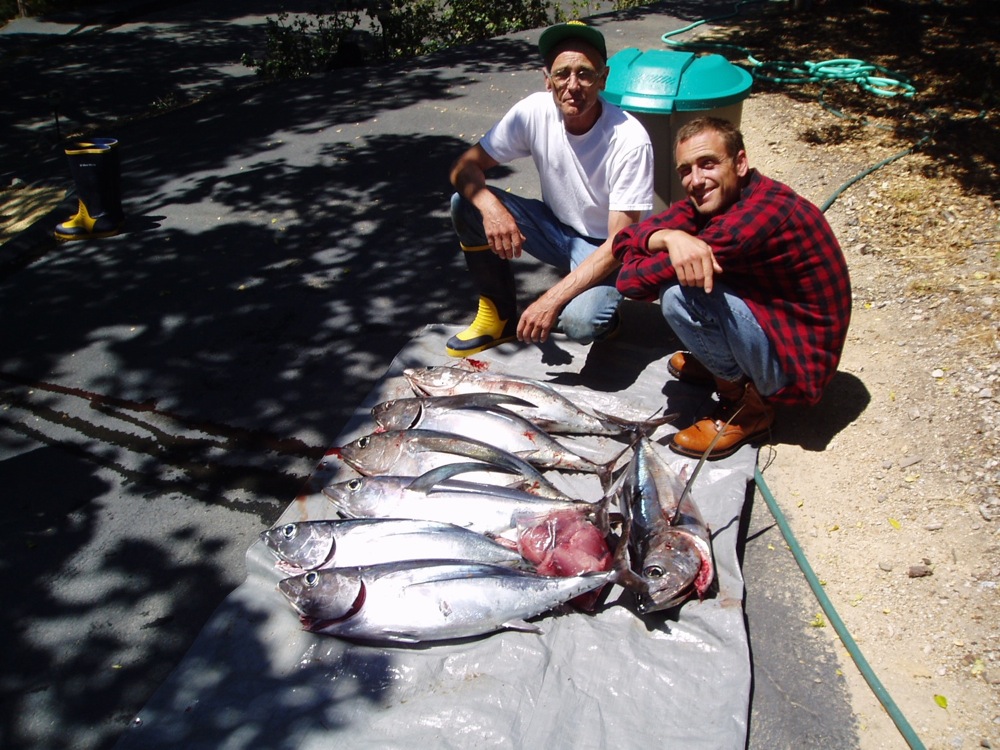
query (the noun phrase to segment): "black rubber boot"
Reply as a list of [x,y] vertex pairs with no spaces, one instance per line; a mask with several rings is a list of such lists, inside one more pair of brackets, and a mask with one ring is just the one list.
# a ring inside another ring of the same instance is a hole
[[469,270],[480,294],[477,315],[469,327],[449,339],[445,346],[447,354],[454,357],[466,357],[516,338],[517,320],[516,290],[510,262],[499,257],[489,249],[488,245],[469,247],[463,245],[462,250]]
[[55,239],[66,241],[103,238],[118,234],[124,222],[124,214],[121,202],[121,164],[117,139],[100,138],[73,142],[66,147],[65,151],[78,196],[78,210],[75,215],[57,226],[54,232]]

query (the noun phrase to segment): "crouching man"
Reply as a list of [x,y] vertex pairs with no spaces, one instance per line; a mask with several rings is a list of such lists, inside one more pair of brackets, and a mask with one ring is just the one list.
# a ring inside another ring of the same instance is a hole
[[660,302],[664,317],[687,350],[673,354],[667,368],[678,380],[714,386],[720,399],[714,411],[674,435],[670,448],[683,455],[700,456],[721,431],[710,459],[727,457],[745,444],[767,441],[774,419],[774,403],[816,404],[836,371],[851,315],[851,290],[847,266],[838,242],[820,210],[786,186],[750,168],[741,132],[727,121],[704,116],[679,128],[675,140],[675,162],[687,197],[655,216],[618,232],[612,251],[623,264],[616,286],[628,298]]

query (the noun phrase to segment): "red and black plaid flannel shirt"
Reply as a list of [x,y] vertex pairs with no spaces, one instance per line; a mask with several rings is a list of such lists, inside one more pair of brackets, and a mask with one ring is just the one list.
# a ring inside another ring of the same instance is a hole
[[677,281],[667,252],[649,253],[648,238],[660,229],[680,229],[709,243],[723,271],[718,280],[743,298],[774,346],[785,374],[791,375],[791,383],[770,398],[776,402],[816,404],[835,372],[842,352],[851,313],[851,290],[848,270],[840,246],[821,211],[786,186],[751,169],[749,181],[738,201],[725,212],[707,220],[696,212],[688,199],[676,202],[660,214],[622,230],[615,238],[613,253],[623,264],[616,285],[622,294],[633,299],[656,301],[661,288]]

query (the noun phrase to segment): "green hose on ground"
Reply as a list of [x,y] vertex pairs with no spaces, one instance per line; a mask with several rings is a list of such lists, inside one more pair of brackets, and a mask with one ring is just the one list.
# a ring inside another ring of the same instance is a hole
[[767,485],[758,466],[755,470],[755,482],[791,551],[828,619],[868,684],[897,727],[912,750],[924,750],[924,745],[873,671],[861,652],[824,590],[793,534],[787,520]]

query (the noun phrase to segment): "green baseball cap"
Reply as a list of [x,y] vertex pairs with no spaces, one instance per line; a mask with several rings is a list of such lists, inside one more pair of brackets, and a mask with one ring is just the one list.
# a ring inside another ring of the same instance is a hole
[[559,44],[568,39],[580,39],[599,51],[603,59],[607,62],[607,53],[605,40],[601,32],[581,21],[570,21],[549,27],[541,34],[538,44],[539,50],[543,58],[547,60],[552,50]]

